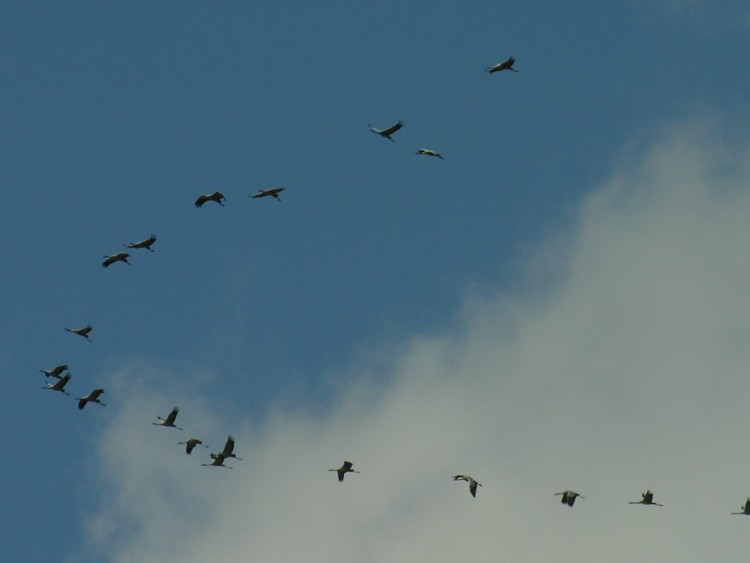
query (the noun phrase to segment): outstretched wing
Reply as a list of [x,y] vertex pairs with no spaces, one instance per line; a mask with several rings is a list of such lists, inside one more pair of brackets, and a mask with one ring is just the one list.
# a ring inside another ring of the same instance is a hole
[[235,442],[232,436],[230,435],[227,440],[223,449],[220,455],[224,457],[230,457],[234,450]]
[[397,123],[389,127],[381,132],[382,135],[387,136],[388,136],[394,133],[399,130],[403,127],[403,123],[402,121],[398,121]]
[[172,410],[167,417],[165,421],[165,425],[170,426],[174,425],[175,420],[179,411],[179,407],[175,406]]
[[54,384],[51,388],[56,391],[64,391],[65,386],[71,378],[71,374],[66,374]]
[[100,396],[100,395],[104,393],[104,391],[102,388],[98,388],[96,389],[95,389],[89,394],[88,399],[92,401],[97,401]]

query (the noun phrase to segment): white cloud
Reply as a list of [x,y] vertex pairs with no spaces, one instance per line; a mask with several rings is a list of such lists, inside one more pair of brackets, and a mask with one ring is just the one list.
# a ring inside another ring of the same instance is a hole
[[[468,298],[461,324],[439,336],[417,337],[393,361],[387,384],[361,374],[322,416],[278,407],[261,427],[223,419],[220,405],[208,405],[183,385],[180,394],[144,394],[145,383],[116,389],[122,407],[104,430],[95,456],[102,476],[102,502],[89,521],[95,543],[115,561],[306,561],[354,560],[364,562],[427,561],[726,561],[745,551],[748,520],[731,515],[750,493],[749,455],[744,436],[750,341],[750,163],[748,145],[732,146],[720,139],[715,126],[692,122],[663,133],[647,147],[625,157],[611,179],[586,198],[562,245],[555,239],[530,262],[530,273],[555,271],[554,282],[546,291]],[[220,443],[230,431],[236,436],[239,456],[232,471],[199,466],[198,452],[188,459],[174,443],[196,428]],[[184,434],[131,421],[166,413],[173,404],[180,404]],[[363,472],[340,483],[326,469],[335,467],[348,458]],[[587,496],[572,509],[561,506],[553,493],[572,487]],[[468,472],[484,484],[474,500],[452,474]],[[627,505],[651,487],[664,508]]]

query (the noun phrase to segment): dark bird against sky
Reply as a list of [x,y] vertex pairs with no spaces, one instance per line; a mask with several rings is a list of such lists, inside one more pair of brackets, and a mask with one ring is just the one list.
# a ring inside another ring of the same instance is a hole
[[404,125],[402,121],[398,121],[397,123],[385,129],[381,129],[375,128],[368,124],[370,131],[390,140],[393,142],[395,142],[391,135],[401,129]]
[[156,242],[157,238],[155,235],[151,235],[149,238],[136,242],[130,243],[123,245],[130,249],[146,249],[150,251],[150,252],[154,252],[151,246]]
[[491,74],[497,72],[506,70],[510,70],[514,72],[519,72],[513,68],[515,61],[514,57],[510,56],[505,60],[492,66],[485,67],[486,72]]
[[91,325],[89,325],[79,328],[73,328],[63,327],[67,331],[73,333],[85,338],[90,342],[89,335],[92,332],[93,328]]
[[200,208],[207,202],[211,201],[217,203],[223,207],[224,203],[225,196],[221,192],[217,191],[210,194],[204,194],[199,196],[195,202],[195,206]]
[[87,395],[82,397],[77,397],[79,410],[83,410],[89,402],[97,403],[103,406],[107,406],[98,398],[104,393],[104,390],[100,388],[95,389]]
[[338,481],[343,483],[346,472],[350,472],[355,473],[360,473],[360,472],[352,469],[353,463],[349,461],[344,461],[341,467],[336,469],[329,469],[329,471],[337,471]]
[[469,482],[469,490],[472,496],[476,498],[477,488],[478,486],[482,486],[482,484],[477,482],[476,480],[471,477],[467,475],[460,474],[453,477],[454,481],[459,480],[463,480]]

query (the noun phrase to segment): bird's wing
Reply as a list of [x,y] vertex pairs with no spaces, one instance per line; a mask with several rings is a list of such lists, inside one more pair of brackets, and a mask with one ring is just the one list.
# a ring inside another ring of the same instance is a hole
[[196,199],[195,204],[196,207],[200,207],[208,200],[207,196],[203,195],[201,195]]
[[56,390],[63,390],[63,389],[67,383],[71,378],[71,374],[67,374],[57,381],[53,387]]
[[221,455],[228,456],[233,452],[235,444],[234,440],[232,436],[229,436],[226,442],[223,450]]
[[381,132],[381,134],[386,135],[390,135],[394,133],[403,127],[403,123],[402,121],[398,121],[397,123],[389,127]]
[[178,407],[174,407],[167,417],[165,421],[166,426],[167,425],[173,425],[175,421],[176,417],[179,412],[179,408]]

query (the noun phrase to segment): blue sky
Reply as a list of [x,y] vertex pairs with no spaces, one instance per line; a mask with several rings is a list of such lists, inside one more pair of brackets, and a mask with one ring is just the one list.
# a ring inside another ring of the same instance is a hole
[[[203,560],[195,542],[209,550],[230,537],[247,537],[224,560],[325,560],[344,554],[365,561],[436,560],[470,548],[469,561],[495,561],[500,541],[479,532],[505,526],[514,532],[504,548],[513,561],[551,560],[562,533],[582,534],[605,519],[624,532],[591,539],[591,562],[620,549],[624,560],[705,560],[695,549],[721,537],[728,555],[747,547],[727,514],[750,494],[750,485],[731,472],[747,459],[727,408],[748,396],[742,369],[749,324],[742,211],[749,207],[747,41],[750,11],[743,2],[666,1],[602,4],[402,2],[397,6],[271,2],[5,3],[0,9],[3,206],[3,343],[5,455],[0,467],[8,508],[0,539],[7,560],[128,561]],[[636,520],[626,504],[648,487],[672,488],[672,505],[697,478],[721,482],[727,497],[697,500],[693,517],[667,513]],[[195,433],[217,449],[231,432],[244,459],[232,472],[202,468],[173,444]],[[43,368],[69,363],[73,396],[103,386],[108,407],[78,411],[70,398],[40,390]],[[132,266],[100,267],[102,258],[154,233],[156,252],[132,251]],[[476,500],[457,492],[450,474],[469,472],[485,483]],[[552,492],[579,487],[587,502],[561,515]],[[431,521],[438,514],[472,524],[478,536],[458,537]],[[339,487],[325,470],[351,458],[362,471]],[[184,433],[149,425],[179,404]],[[193,207],[196,196],[218,190],[226,194],[226,206]],[[514,55],[519,73],[485,74],[483,68]],[[247,198],[260,188],[285,185],[281,202]],[[367,130],[405,121],[392,144]],[[93,324],[90,344],[62,329]],[[446,160],[414,155],[420,146],[438,150]],[[349,529],[346,543],[321,528]],[[184,551],[167,551],[171,540],[185,542]],[[588,441],[582,452],[559,443]],[[265,522],[246,507],[262,505]],[[634,457],[652,451],[653,466]]]

